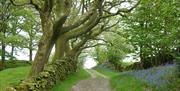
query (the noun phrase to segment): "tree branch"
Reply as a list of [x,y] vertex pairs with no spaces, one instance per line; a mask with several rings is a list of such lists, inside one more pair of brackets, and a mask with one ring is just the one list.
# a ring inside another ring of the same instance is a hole
[[68,32],[73,29],[74,29],[78,27],[87,21],[88,21],[88,20],[93,14],[91,11],[90,13],[86,15],[83,19],[78,21],[71,25],[64,27],[61,32],[62,34]]
[[11,3],[15,6],[20,6],[29,5],[30,3],[29,1],[29,3],[17,4],[14,2],[16,0],[10,0]]
[[51,13],[53,6],[53,1],[55,0],[45,0],[44,8],[44,12],[48,12]]
[[87,46],[81,47],[80,50],[84,50],[85,49],[94,47],[102,45],[107,45],[102,43],[96,43],[98,44]]
[[109,42],[101,38],[92,38],[92,40],[103,41],[105,43],[109,43]]
[[[132,7],[129,8],[131,9],[119,9],[116,13],[112,13],[109,11],[108,10],[110,10],[114,5],[111,4],[113,3],[109,2],[107,3],[110,3],[112,6],[111,5],[110,9],[106,10],[102,10],[108,14],[109,15],[105,15],[100,18],[106,18],[114,16],[119,15],[123,17],[125,17],[127,16],[122,13],[127,13],[132,11],[132,10],[138,6],[141,0],[137,0],[139,1]],[[120,3],[120,4],[126,2],[125,0]],[[114,4],[117,5],[119,4]]]
[[81,27],[71,31],[67,33],[67,35],[69,39],[77,37],[88,32],[92,30],[92,28],[93,28],[99,23],[100,19],[100,18],[96,16],[98,15],[97,12],[95,12],[89,21]]
[[34,9],[41,10],[41,9],[38,5],[33,2],[33,0],[30,0],[30,4],[34,6],[36,8]]
[[124,15],[120,12],[118,11],[115,13],[111,13],[108,11],[104,11],[109,13],[108,14],[108,15],[101,16],[101,19],[103,19],[111,17],[118,15],[123,16],[121,17],[126,17],[126,15]]
[[29,0],[29,2],[28,3],[18,4],[15,3],[15,0],[10,0],[11,4],[15,6],[19,6],[32,5],[36,8],[34,9],[40,10],[40,7],[36,4],[32,1],[34,0]]

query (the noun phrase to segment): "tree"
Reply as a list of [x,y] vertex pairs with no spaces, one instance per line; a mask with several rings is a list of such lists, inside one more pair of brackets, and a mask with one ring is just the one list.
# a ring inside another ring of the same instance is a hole
[[[43,1],[27,0],[26,2],[22,2],[22,3],[15,0],[11,0],[11,3],[17,6],[26,5],[32,5],[38,11],[40,16],[43,34],[39,42],[38,49],[33,64],[30,75],[36,75],[43,70],[44,66],[48,61],[49,55],[54,44],[55,44],[56,48],[56,50],[54,60],[59,60],[65,57],[65,50],[63,49],[68,49],[68,41],[71,39],[85,35],[91,32],[92,29],[96,26],[104,19],[112,16],[119,15],[124,15],[129,12],[137,6],[137,2],[130,1],[128,2],[134,6],[128,8],[128,9],[117,8],[117,12],[113,13],[109,11],[116,6],[120,5],[127,1],[118,1],[114,0],[113,2],[101,0],[93,0],[95,1],[87,0],[86,2],[83,0],[77,0],[73,1],[69,0],[61,0],[63,1],[55,0],[47,0]],[[76,19],[80,19],[81,20],[76,20]],[[74,21],[70,20],[73,19]]]
[[5,1],[1,1],[0,4],[0,6],[2,10],[0,11],[1,17],[0,15],[1,19],[0,24],[1,24],[0,28],[1,32],[1,39],[2,37],[1,44],[1,49],[2,47],[1,54],[1,61],[2,61],[1,65],[2,67],[0,68],[3,68],[4,63],[5,59],[5,51],[6,53],[5,49],[6,47],[4,39],[5,39],[6,35],[5,33],[6,33],[7,24],[7,20],[9,17],[9,12],[8,11],[10,4]]
[[[23,7],[18,7],[14,6],[7,0],[2,0],[4,1],[0,1],[0,5],[1,9],[0,14],[1,17],[0,22],[1,23],[0,28],[0,38],[1,42],[0,42],[2,46],[1,47],[0,51],[1,57],[2,62],[4,63],[5,59],[15,60],[16,59],[15,54],[15,52],[22,49],[26,47],[26,45],[27,45],[25,40],[27,40],[26,36],[20,33],[26,33],[29,28],[31,30],[35,23],[33,20],[35,19],[34,16],[33,12],[31,10],[24,7],[23,9],[19,9]],[[6,47],[11,47],[11,51],[8,50],[7,52]]]
[[102,34],[103,35],[103,39],[106,43],[107,44],[103,46],[105,47],[97,47],[95,51],[96,54],[93,56],[96,56],[98,62],[102,63],[104,62],[108,62],[114,66],[115,70],[121,71],[122,69],[122,60],[126,55],[127,54],[133,52],[133,48],[121,34],[118,34],[118,32],[121,32],[121,29],[117,27],[113,27],[115,28],[109,29],[111,30]]
[[33,29],[32,29],[36,24],[35,20],[35,16],[32,11],[32,10],[26,8],[24,9],[19,9],[22,7],[18,7],[11,9],[11,18],[9,19],[9,23],[10,27],[8,31],[12,32],[9,34],[10,42],[9,40],[9,45],[11,45],[12,49],[11,53],[11,57],[15,56],[13,55],[15,50],[15,49],[19,49],[26,48],[28,46],[26,42],[30,40],[25,34],[28,33],[28,35],[30,31],[32,32],[30,38],[31,37],[35,36],[35,34],[32,34],[33,33]]
[[143,0],[133,13],[132,15],[125,19],[124,24],[126,32],[125,36],[130,40],[139,53],[141,60],[141,61],[144,65],[145,68],[151,67],[151,66],[163,64],[168,63],[172,63],[173,57],[171,54],[175,46],[173,46],[177,43],[176,41],[178,40],[176,36],[177,36],[179,29],[178,17],[179,15],[177,6],[178,1],[176,0],[172,1],[166,0],[168,1],[154,0]]

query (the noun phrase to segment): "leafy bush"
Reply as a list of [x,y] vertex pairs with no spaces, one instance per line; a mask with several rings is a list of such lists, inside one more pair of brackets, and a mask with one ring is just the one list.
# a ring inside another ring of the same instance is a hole
[[5,64],[5,69],[9,68],[13,68],[23,66],[30,66],[31,64],[32,63],[28,61],[18,60],[16,61],[6,61]]

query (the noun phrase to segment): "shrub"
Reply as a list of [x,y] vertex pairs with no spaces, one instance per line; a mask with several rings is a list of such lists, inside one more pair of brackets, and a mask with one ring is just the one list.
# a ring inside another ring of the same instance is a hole
[[14,68],[24,66],[30,66],[31,64],[31,62],[22,60],[18,60],[16,61],[6,61],[5,64],[5,69],[10,68]]

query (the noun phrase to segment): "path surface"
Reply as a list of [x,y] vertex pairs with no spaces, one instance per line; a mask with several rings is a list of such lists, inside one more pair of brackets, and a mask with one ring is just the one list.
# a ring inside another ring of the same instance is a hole
[[108,79],[108,77],[100,73],[95,70],[91,69],[87,70],[86,71],[90,74],[91,74],[92,79],[93,78],[100,77]]
[[83,80],[79,82],[75,85],[72,87],[71,91],[113,91],[110,86],[108,79],[108,77],[96,71],[91,69],[92,70],[87,70],[88,73],[90,73],[92,78],[85,80]]

